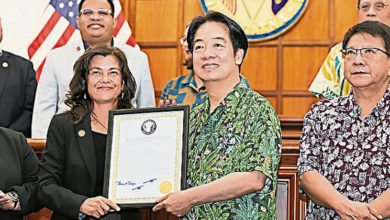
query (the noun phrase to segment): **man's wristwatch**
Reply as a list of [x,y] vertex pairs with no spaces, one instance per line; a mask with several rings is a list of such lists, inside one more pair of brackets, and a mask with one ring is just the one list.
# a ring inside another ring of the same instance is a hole
[[13,206],[12,210],[16,210],[14,209],[16,208],[19,201],[18,195],[14,192],[8,192],[7,194],[11,199],[14,203],[14,208]]

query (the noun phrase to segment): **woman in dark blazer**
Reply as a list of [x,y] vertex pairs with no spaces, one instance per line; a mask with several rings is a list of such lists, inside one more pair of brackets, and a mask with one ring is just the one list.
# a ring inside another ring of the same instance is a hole
[[86,219],[90,218],[125,219],[134,219],[141,218],[137,210],[119,211],[119,207],[113,202],[102,196],[104,174],[106,141],[109,110],[124,108],[133,108],[131,101],[134,97],[136,86],[135,81],[128,67],[126,58],[122,51],[114,47],[99,46],[95,48],[88,49],[76,62],[74,66],[74,76],[70,84],[70,92],[65,103],[72,109],[68,112],[54,116],[49,127],[46,146],[43,153],[39,176],[40,198],[43,205],[54,211],[51,219]]
[[38,158],[32,149],[28,144],[26,138],[20,133],[6,128],[0,127],[0,207],[0,220],[22,220],[24,215],[34,211],[38,211],[41,207],[39,202],[37,193],[38,189],[37,177],[38,173]]

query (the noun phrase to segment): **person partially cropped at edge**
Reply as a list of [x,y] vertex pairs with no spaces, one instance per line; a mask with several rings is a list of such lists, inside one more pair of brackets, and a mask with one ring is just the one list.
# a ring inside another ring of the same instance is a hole
[[[31,137],[31,127],[34,101],[37,84],[35,76],[35,72],[33,68],[33,64],[29,61],[19,56],[1,49],[1,43],[3,36],[1,17],[0,18],[0,127],[8,128],[17,131],[22,132],[26,138]],[[13,19],[8,17],[4,19]]]
[[54,212],[51,219],[91,219],[95,218],[124,219],[140,219],[141,217],[137,209],[125,210],[120,211],[118,206],[112,201],[102,197],[105,165],[107,131],[109,110],[134,108],[131,102],[135,95],[136,85],[135,80],[128,67],[125,54],[116,47],[99,46],[87,50],[76,62],[74,68],[74,76],[70,84],[70,91],[65,102],[72,110],[54,116],[49,127],[46,146],[43,152],[39,175],[39,196],[43,204]]
[[42,207],[39,201],[38,196],[38,159],[33,149],[29,145],[23,134],[0,126],[0,207],[0,220],[23,220],[23,216],[27,215],[38,210]]
[[276,199],[277,171],[280,159],[281,141],[281,135],[279,119],[271,105],[264,97],[249,89],[239,76],[240,68],[248,48],[248,41],[243,30],[237,23],[221,13],[212,11],[203,16],[199,16],[192,21],[189,28],[187,41],[193,57],[194,72],[203,82],[209,95],[205,102],[191,110],[190,118],[187,183],[188,189],[171,193],[159,199],[154,211],[164,209],[177,216],[181,216],[185,219],[276,219]]
[[390,215],[390,94],[389,80],[390,76],[390,27],[377,21],[367,21],[354,26],[346,33],[343,41],[344,67],[345,77],[352,86],[352,91],[346,96],[321,101],[313,105],[305,117],[300,143],[300,157],[298,161],[298,172],[300,186],[310,198],[306,211],[306,219],[389,219]]

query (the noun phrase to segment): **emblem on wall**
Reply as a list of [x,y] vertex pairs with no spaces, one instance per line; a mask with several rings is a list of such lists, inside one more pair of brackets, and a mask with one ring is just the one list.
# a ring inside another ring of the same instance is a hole
[[203,10],[206,12],[210,10],[221,12],[233,19],[243,28],[249,40],[255,40],[259,41],[273,38],[283,33],[293,26],[300,18],[304,12],[308,4],[309,0],[200,0]]

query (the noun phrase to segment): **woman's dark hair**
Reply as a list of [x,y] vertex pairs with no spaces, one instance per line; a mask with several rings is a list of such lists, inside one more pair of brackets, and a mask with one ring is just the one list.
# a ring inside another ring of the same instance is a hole
[[385,48],[387,53],[390,53],[390,27],[384,24],[377,21],[365,21],[363,22],[358,24],[349,29],[346,33],[342,44],[343,45],[343,49],[345,49],[348,43],[352,36],[353,36],[360,33],[365,33],[370,35],[374,37],[380,37],[384,40]]
[[[244,52],[242,62],[244,59],[248,49],[248,41],[246,37],[245,33],[241,27],[236,22],[220,12],[210,11],[205,15],[196,17],[191,23],[188,31],[187,38],[188,46],[191,53],[193,53],[194,40],[196,33],[200,26],[208,22],[216,22],[221,23],[226,25],[229,30],[229,36],[233,46],[234,54],[236,53],[238,49],[243,49]],[[242,61],[239,65],[239,68],[241,68]]]
[[134,107],[131,103],[132,99],[135,97],[136,83],[134,78],[128,67],[126,55],[121,50],[115,47],[101,46],[97,47],[87,49],[83,55],[77,60],[73,67],[74,75],[69,85],[70,91],[66,96],[65,104],[70,107],[71,119],[73,124],[79,123],[85,115],[85,114],[93,112],[93,101],[88,92],[88,85],[87,87],[89,70],[91,60],[96,56],[113,56],[117,58],[119,62],[122,79],[122,91],[118,98],[118,109],[131,109]]

